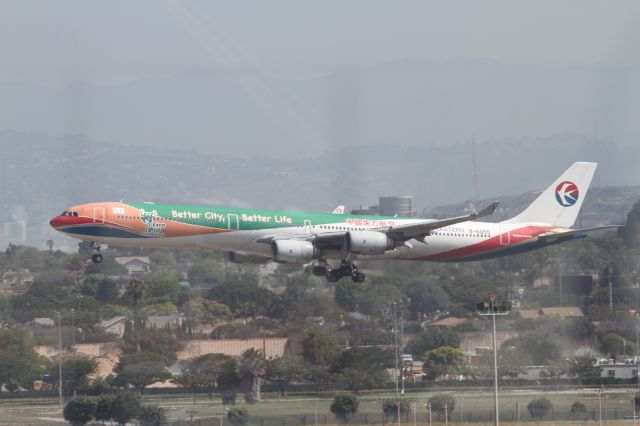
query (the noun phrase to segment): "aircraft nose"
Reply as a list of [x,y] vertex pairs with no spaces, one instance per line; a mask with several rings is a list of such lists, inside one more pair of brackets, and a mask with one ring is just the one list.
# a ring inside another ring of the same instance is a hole
[[61,216],[56,216],[50,220],[50,226],[51,226],[55,229],[56,229],[61,225],[63,221]]

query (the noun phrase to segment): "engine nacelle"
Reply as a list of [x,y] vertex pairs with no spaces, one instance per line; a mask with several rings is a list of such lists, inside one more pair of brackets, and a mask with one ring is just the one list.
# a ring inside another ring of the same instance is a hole
[[374,255],[383,254],[385,251],[394,249],[394,242],[384,233],[373,231],[348,231],[345,237],[345,250],[351,253],[366,255]]
[[305,263],[319,257],[319,251],[311,242],[298,240],[275,240],[272,244],[273,259],[278,262],[301,263]]
[[242,264],[262,264],[266,263],[271,260],[266,257],[247,253],[245,252],[234,252],[230,251],[226,253],[226,255],[228,260],[233,263]]

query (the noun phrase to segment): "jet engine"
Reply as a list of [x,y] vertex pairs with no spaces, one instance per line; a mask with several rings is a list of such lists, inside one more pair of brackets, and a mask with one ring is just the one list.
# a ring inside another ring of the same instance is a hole
[[225,254],[227,258],[231,263],[244,264],[262,264],[266,263],[271,260],[266,257],[247,253],[245,252],[236,252],[230,251]]
[[273,259],[278,262],[301,263],[305,263],[319,257],[319,251],[311,242],[298,240],[275,240],[272,244]]
[[366,255],[372,255],[383,254],[385,251],[394,249],[394,242],[384,233],[373,231],[350,231],[346,233],[345,240],[345,250],[351,253]]

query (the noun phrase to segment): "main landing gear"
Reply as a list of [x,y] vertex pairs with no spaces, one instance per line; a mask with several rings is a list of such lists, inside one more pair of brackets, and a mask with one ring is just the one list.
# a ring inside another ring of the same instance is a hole
[[364,273],[358,271],[357,267],[352,262],[346,261],[342,261],[341,265],[331,270],[327,264],[320,264],[313,266],[312,273],[316,276],[325,276],[328,282],[334,283],[347,276],[351,276],[352,280],[357,283],[361,283],[365,281],[366,277]]
[[96,252],[91,256],[91,260],[95,263],[101,263],[103,260],[103,256],[100,252],[101,248],[99,244],[92,241],[91,245],[92,249]]

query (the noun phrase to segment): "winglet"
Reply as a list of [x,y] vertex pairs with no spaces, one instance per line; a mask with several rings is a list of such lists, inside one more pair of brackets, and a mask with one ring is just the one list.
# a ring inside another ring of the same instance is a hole
[[334,214],[344,214],[345,208],[345,206],[343,205],[339,205],[331,212]]
[[472,214],[473,218],[477,218],[487,216],[493,214],[496,210],[500,203],[496,201],[490,204],[486,207],[480,211]]

